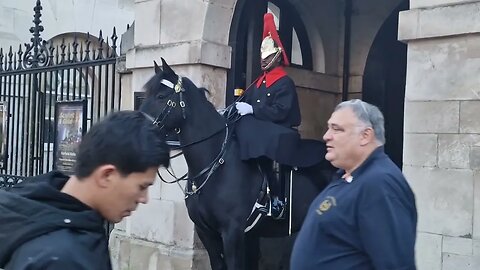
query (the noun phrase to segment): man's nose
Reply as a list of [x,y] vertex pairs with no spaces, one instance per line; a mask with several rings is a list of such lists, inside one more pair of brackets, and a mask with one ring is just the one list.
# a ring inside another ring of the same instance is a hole
[[139,197],[138,203],[146,204],[148,201],[148,191],[145,191],[140,198]]
[[323,136],[323,140],[326,141],[332,140],[331,139],[331,133],[330,129],[328,129]]

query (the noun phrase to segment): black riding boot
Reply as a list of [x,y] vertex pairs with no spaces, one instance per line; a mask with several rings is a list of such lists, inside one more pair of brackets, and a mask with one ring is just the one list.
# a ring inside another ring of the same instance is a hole
[[271,214],[272,218],[276,219],[280,219],[284,218],[285,206],[284,199],[284,195],[281,195],[281,191],[283,190],[282,186],[278,178],[274,172],[273,166],[273,162],[268,159],[260,159],[260,165],[264,174],[266,175],[268,183],[270,188],[271,208]]

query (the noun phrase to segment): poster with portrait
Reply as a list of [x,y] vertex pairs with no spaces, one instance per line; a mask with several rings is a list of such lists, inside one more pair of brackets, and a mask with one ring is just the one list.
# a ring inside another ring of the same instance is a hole
[[86,100],[80,100],[78,101],[65,101],[57,102],[55,106],[55,132],[54,155],[54,168],[68,175],[72,175],[74,168],[78,146],[86,129]]
[[6,148],[7,137],[6,130],[7,132],[8,111],[7,102],[2,101],[1,103],[0,101],[0,169],[4,169],[6,166],[7,157]]

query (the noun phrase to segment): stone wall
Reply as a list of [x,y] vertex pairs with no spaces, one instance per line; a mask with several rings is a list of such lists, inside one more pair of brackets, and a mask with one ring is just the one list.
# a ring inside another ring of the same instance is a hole
[[449,270],[458,269],[467,270],[480,269],[480,165],[479,147],[480,143],[480,49],[480,20],[478,14],[480,7],[480,1],[431,0],[411,1],[411,10],[401,13],[399,25],[399,39],[408,43],[408,56],[405,116],[404,172],[416,195],[419,218],[417,246],[417,258],[418,270]]
[[[154,73],[153,62],[161,63],[162,56],[179,75],[188,77],[198,86],[206,87],[211,93],[210,99],[218,108],[225,105],[226,72],[230,65],[231,49],[228,45],[228,31],[233,11],[232,3],[225,1],[181,0],[135,0],[135,21],[133,35],[133,47],[126,50],[125,68],[130,74],[125,77],[125,89],[131,89],[123,93],[127,100],[133,100],[134,92],[143,91],[142,87]],[[150,203],[141,207],[130,217],[115,226],[110,241],[115,269],[159,269],[166,270],[209,269],[208,257],[195,233],[194,226],[188,216],[181,187],[175,184],[165,184],[158,179],[150,189]],[[186,164],[183,158],[172,159],[172,168],[177,176],[183,175],[187,170]],[[162,175],[167,179],[173,180],[166,171],[162,171]]]
[[326,130],[326,123],[335,106],[339,101],[341,90],[338,76],[328,75],[311,71],[288,67],[287,71],[289,75],[295,82],[301,110],[302,122],[298,129],[302,137],[301,138],[322,140],[322,137]]
[[[43,40],[48,40],[60,34],[74,32],[85,33],[90,32],[91,35],[98,36],[100,30],[104,30],[104,34],[110,35],[115,25],[118,36],[125,31],[127,24],[131,24],[134,19],[133,7],[134,5],[134,0],[105,0],[101,1],[91,0],[71,1],[59,0],[41,1],[43,7],[41,20],[45,29],[42,34]],[[17,49],[19,44],[30,42],[31,34],[29,30],[33,25],[32,21],[34,12],[33,10],[36,1],[30,0],[17,0],[13,1],[0,1],[0,45],[5,49],[12,45],[14,49]]]

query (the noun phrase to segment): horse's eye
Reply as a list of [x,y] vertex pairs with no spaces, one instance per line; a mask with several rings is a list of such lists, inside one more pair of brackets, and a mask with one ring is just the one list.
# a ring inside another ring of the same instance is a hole
[[171,95],[172,94],[170,93],[174,91],[169,91],[167,92],[158,93],[156,96],[157,99],[162,99],[167,97]]

